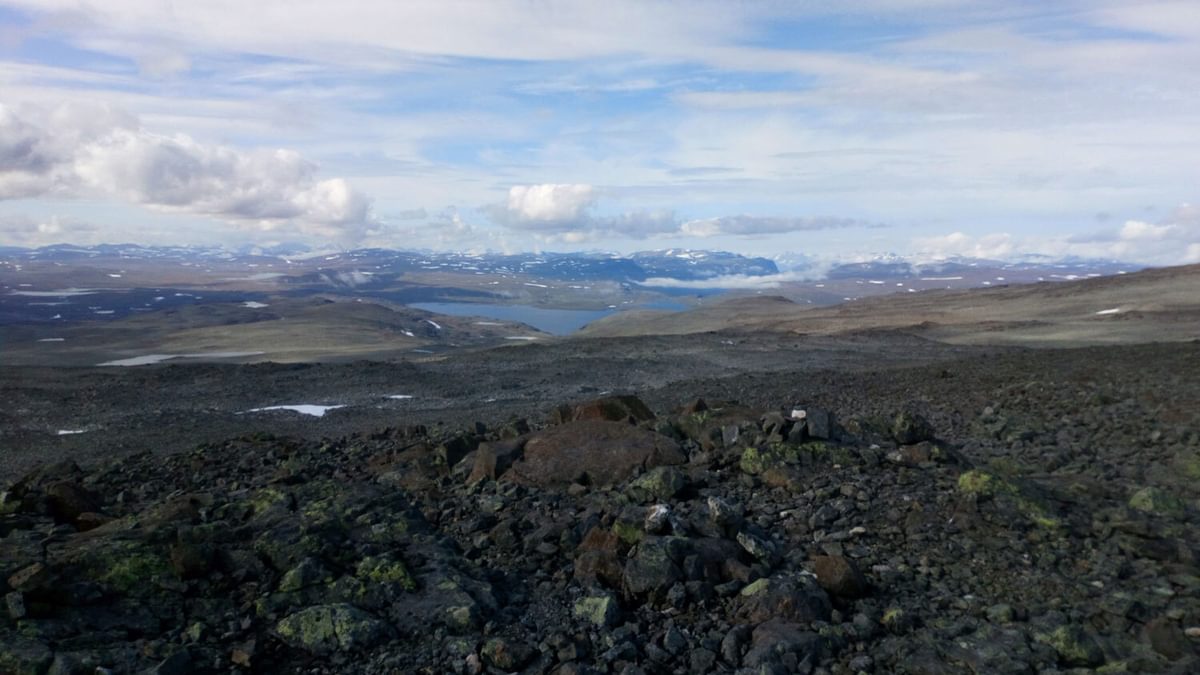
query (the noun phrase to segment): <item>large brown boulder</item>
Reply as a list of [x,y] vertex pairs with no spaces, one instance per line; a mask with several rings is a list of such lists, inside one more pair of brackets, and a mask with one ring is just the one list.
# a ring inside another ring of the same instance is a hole
[[858,598],[863,597],[869,593],[869,584],[854,561],[839,555],[815,556],[811,566],[820,586],[832,595],[844,598]]
[[656,419],[654,414],[637,396],[627,395],[605,397],[572,406],[561,406],[552,413],[552,422],[561,423],[572,421],[595,420],[629,422],[634,423]]
[[580,481],[595,485],[607,485],[627,479],[639,469],[649,469],[657,466],[683,464],[687,459],[675,441],[656,433],[621,422],[588,420],[565,423],[534,435],[525,444],[523,455],[504,475],[506,479],[523,484],[541,486],[561,486]]
[[739,594],[737,616],[746,622],[756,624],[776,618],[793,623],[803,623],[828,620],[832,607],[828,595],[810,577],[804,576],[760,579],[745,587]]
[[467,479],[467,484],[473,484],[486,479],[495,480],[509,469],[512,464],[520,458],[528,439],[523,437],[490,443],[482,443],[474,454],[474,460],[471,472]]
[[52,512],[56,520],[63,523],[75,523],[82,513],[97,512],[101,510],[99,498],[96,494],[74,481],[58,481],[46,486],[45,491]]

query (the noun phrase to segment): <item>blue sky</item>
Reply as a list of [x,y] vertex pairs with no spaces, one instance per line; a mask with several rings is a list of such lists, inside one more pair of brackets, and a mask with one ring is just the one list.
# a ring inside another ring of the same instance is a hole
[[110,242],[235,244],[304,241],[322,247],[381,246],[479,250],[635,250],[678,246],[847,258],[878,253],[1012,257],[1029,253],[1107,257],[1162,264],[1200,261],[1200,6],[1185,2],[959,2],[955,0],[867,0],[848,10],[817,2],[359,2],[290,1],[163,3],[156,0],[0,0],[0,245]]

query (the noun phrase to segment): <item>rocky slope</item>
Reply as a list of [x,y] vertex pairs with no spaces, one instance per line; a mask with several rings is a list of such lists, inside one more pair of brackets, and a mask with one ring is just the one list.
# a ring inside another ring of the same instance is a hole
[[602,319],[586,327],[581,334],[597,337],[694,334],[708,331],[781,332],[808,335],[829,335],[867,329],[903,329],[929,339],[956,344],[1059,346],[1099,345],[1200,340],[1200,264],[1138,271],[1130,274],[1062,282],[1048,282],[955,291],[931,290],[918,293],[898,293],[825,307],[793,303],[783,297],[761,296],[717,300],[708,305],[682,313],[628,312]]
[[0,626],[0,672],[334,672],[512,673],[1196,672],[1200,667],[1200,577],[1197,566],[1196,479],[1200,477],[1200,433],[1184,386],[1172,405],[1139,378],[1071,391],[1045,388],[1032,378],[989,391],[989,405],[967,417],[890,396],[831,410],[786,398],[759,407],[699,400],[651,409],[634,397],[614,397],[546,411],[546,419],[432,428],[414,425],[318,442],[254,434],[167,457],[144,452],[84,470],[69,462],[40,468],[9,486],[0,501],[0,576],[7,618]]

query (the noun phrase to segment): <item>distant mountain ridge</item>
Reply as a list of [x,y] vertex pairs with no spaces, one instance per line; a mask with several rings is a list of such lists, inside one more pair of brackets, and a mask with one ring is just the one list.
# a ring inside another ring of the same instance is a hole
[[301,262],[309,269],[344,269],[349,262],[390,272],[414,270],[464,270],[483,273],[526,274],[547,279],[584,281],[589,280],[610,280],[635,283],[658,277],[695,280],[734,275],[761,276],[780,272],[774,261],[761,257],[749,257],[729,252],[676,249],[637,252],[627,256],[608,253],[530,253],[508,254],[486,253],[448,253],[371,248],[325,253],[297,250],[295,245],[264,249],[242,249],[235,251],[217,247],[162,247],[131,244],[104,244],[92,246],[59,244],[33,249],[10,247],[0,250],[0,255],[72,262],[89,259],[110,258],[174,260],[213,260],[253,262],[265,259]]
[[773,258],[747,256],[733,252],[684,249],[647,250],[625,255],[601,252],[547,253],[454,253],[374,248],[324,252],[312,251],[300,244],[284,244],[269,248],[245,247],[235,250],[212,246],[148,246],[124,243],[87,246],[59,244],[37,248],[0,247],[0,257],[75,262],[91,259],[104,259],[254,262],[269,260],[296,263],[304,277],[335,276],[356,265],[378,274],[444,270],[489,274],[521,274],[561,281],[613,281],[638,284],[649,279],[665,278],[686,281],[705,281],[729,277],[767,277],[784,274],[797,279],[820,280],[897,280],[936,276],[972,278],[976,284],[987,285],[996,280],[1004,281],[1004,272],[1019,273],[1021,280],[1075,279],[1134,271],[1143,266],[1113,260],[1057,259],[1029,255],[1016,262],[959,257],[932,260],[886,253],[866,260],[827,261],[801,254],[782,254]]

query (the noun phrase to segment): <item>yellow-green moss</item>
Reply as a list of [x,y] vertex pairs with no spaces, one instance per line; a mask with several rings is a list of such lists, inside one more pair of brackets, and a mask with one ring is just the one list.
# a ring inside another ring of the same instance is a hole
[[1058,654],[1061,661],[1070,666],[1094,667],[1103,664],[1105,660],[1102,652],[1097,644],[1082,628],[1072,625],[1064,625],[1049,633],[1040,633],[1035,636],[1037,640],[1053,647]]
[[959,491],[969,495],[986,496],[991,496],[1002,492],[1011,494],[1016,491],[1014,486],[993,474],[978,470],[970,470],[960,475],[957,483]]
[[1136,510],[1157,515],[1180,515],[1186,510],[1186,505],[1183,500],[1161,489],[1153,487],[1144,487],[1133,494],[1129,501],[1129,506]]
[[127,551],[112,556],[107,564],[107,570],[98,578],[101,582],[122,593],[128,593],[141,587],[156,576],[165,575],[168,569],[165,559],[161,556],[148,551]]
[[740,462],[740,467],[743,472],[750,474],[759,474],[776,464],[781,463],[798,461],[798,452],[796,446],[779,443],[774,443],[767,446],[759,447],[748,447],[744,450]]
[[770,581],[764,577],[749,584],[740,591],[740,595],[744,597],[755,595],[768,589],[770,585]]
[[1038,526],[1051,529],[1059,527],[1062,523],[1051,514],[1047,506],[1040,500],[1026,493],[1016,484],[989,472],[978,470],[970,470],[960,475],[957,484],[958,490],[963,494],[981,497],[1007,497],[1012,499],[1016,506],[1017,510]]
[[855,453],[849,448],[821,441],[810,441],[802,444],[795,444],[776,442],[763,446],[746,448],[743,452],[739,465],[743,472],[757,475],[778,464],[848,464],[855,461]]
[[1195,452],[1189,456],[1180,458],[1180,464],[1184,474],[1188,477],[1194,480],[1200,480],[1200,452]]
[[608,595],[581,597],[573,606],[573,615],[586,621],[595,626],[603,628],[614,623],[619,613],[619,609],[616,598]]
[[256,492],[249,500],[253,515],[257,516],[275,507],[289,508],[291,504],[291,496],[288,494],[276,488],[265,488]]
[[365,558],[359,563],[356,576],[366,582],[380,584],[397,584],[406,591],[412,591],[416,589],[417,585],[415,580],[403,562],[384,556],[374,556]]
[[639,524],[625,521],[619,519],[613,523],[612,530],[622,541],[628,544],[635,544],[639,542],[644,538],[645,534],[643,527]]

